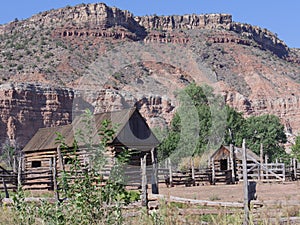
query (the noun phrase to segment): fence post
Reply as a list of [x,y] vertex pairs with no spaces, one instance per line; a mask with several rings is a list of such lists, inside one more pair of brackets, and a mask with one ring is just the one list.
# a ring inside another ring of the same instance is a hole
[[152,172],[152,194],[159,194],[158,183],[158,170],[157,159],[157,155],[154,147],[151,151],[152,167],[153,167]]
[[263,169],[263,162],[264,164],[263,157],[263,145],[261,142],[260,147],[260,167],[258,172],[259,174],[259,180],[263,179],[263,172],[264,174]]
[[268,179],[269,178],[268,173],[268,168],[269,170],[268,163],[268,156],[266,153],[265,158],[265,164],[266,172],[265,170],[266,175],[266,179]]
[[2,180],[2,181],[5,193],[5,197],[8,198],[9,198],[9,194],[6,183],[3,177]]
[[191,170],[192,174],[193,184],[195,184],[195,170],[194,163],[194,159],[192,156],[191,161],[191,166],[192,172]]
[[169,175],[170,187],[173,187],[173,183],[172,172],[172,167],[170,158],[168,158],[168,163]]
[[285,172],[286,174],[285,169],[285,164],[281,165],[283,166],[283,183],[285,180]]
[[16,157],[14,154],[13,159],[13,173],[17,173],[17,166]]
[[247,155],[246,148],[245,139],[243,139],[242,149],[243,153],[243,177],[244,195],[244,225],[248,225],[249,223],[249,210],[248,187],[248,183],[247,166]]
[[235,178],[236,180],[235,173],[235,164],[234,160],[235,162],[234,157],[234,149],[232,144],[230,144],[230,160],[232,176],[232,183],[235,183]]
[[148,204],[147,187],[147,182],[146,165],[146,160],[147,154],[145,154],[145,155],[142,159],[141,157],[141,162],[142,178],[142,194],[141,198],[142,206],[146,206],[144,207],[148,208]]
[[53,157],[50,159],[51,165],[50,163],[52,172],[53,180],[53,185],[55,196],[56,201],[59,201],[58,184],[57,186],[57,173],[56,166],[57,168],[56,163],[56,159],[57,158]]
[[295,180],[297,179],[297,169],[296,158],[293,158],[293,169]]
[[57,148],[58,157],[60,165],[60,168],[64,173],[65,171],[63,159],[63,157],[61,153],[60,145],[58,145]]
[[212,166],[212,184],[215,184],[215,166],[214,159],[211,160]]
[[18,190],[22,185],[22,157],[19,158],[18,173],[17,180]]

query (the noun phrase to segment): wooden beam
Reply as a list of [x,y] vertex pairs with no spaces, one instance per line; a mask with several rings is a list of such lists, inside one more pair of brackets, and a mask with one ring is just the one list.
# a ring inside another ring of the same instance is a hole
[[296,158],[293,158],[293,168],[294,178],[296,181],[297,177],[297,165]]
[[249,207],[248,190],[248,183],[247,166],[247,157],[246,146],[245,139],[243,139],[242,149],[243,153],[243,178],[244,196],[244,221],[243,225],[247,225],[250,223],[249,212]]
[[59,195],[57,181],[57,177],[56,162],[56,158],[54,157],[53,156],[50,160],[50,166],[52,173],[53,185],[55,197],[56,201],[59,201]]
[[9,194],[6,183],[3,177],[2,180],[2,181],[5,193],[6,198],[9,198]]
[[22,184],[22,158],[20,155],[19,159],[18,172],[17,181],[18,185],[18,189],[21,188]]
[[265,165],[266,171],[265,169],[266,176],[265,176],[267,180],[268,178],[268,156],[269,155],[265,154]]
[[172,168],[171,160],[172,159],[168,158],[168,162],[169,176],[170,187],[173,187],[173,183]]
[[191,163],[192,175],[193,183],[195,180],[195,172],[194,161],[194,157],[191,158]]
[[212,165],[212,184],[215,184],[215,164],[214,157],[211,161]]
[[152,148],[151,151],[152,167],[152,194],[159,194],[158,185],[158,170],[157,159],[157,155],[155,149],[156,148]]
[[146,165],[146,159],[147,155],[146,153],[142,159],[141,157],[141,163],[142,179],[142,193],[141,198],[142,202],[141,200],[142,206],[143,206],[147,208],[148,208],[148,204],[147,187],[147,182]]
[[260,165],[261,163],[260,167],[259,176],[259,180],[263,179],[263,170],[262,166],[263,162],[263,145],[261,142],[260,147]]
[[58,158],[60,166],[60,169],[65,172],[64,164],[63,159],[63,157],[61,153],[60,145],[58,145],[57,150]]

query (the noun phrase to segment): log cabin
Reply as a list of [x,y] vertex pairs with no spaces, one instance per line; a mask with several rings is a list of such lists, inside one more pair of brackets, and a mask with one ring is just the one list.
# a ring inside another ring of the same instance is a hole
[[[74,144],[75,138],[77,143],[76,154],[82,165],[92,164],[89,157],[94,148],[100,145],[103,140],[104,136],[99,135],[99,131],[103,125],[103,121],[110,121],[108,129],[114,130],[111,139],[108,139],[104,153],[106,161],[104,170],[109,171],[114,164],[116,156],[126,149],[130,149],[131,154],[125,170],[127,184],[137,184],[141,182],[140,170],[141,160],[146,155],[147,172],[148,182],[157,182],[157,179],[152,177],[158,172],[152,171],[157,161],[157,155],[156,148],[159,142],[137,109],[131,108],[117,111],[94,114],[92,120],[87,124],[83,116],[78,117],[73,120],[72,124],[61,126],[45,128],[40,128],[33,137],[23,149],[24,159],[25,185],[30,189],[37,189],[42,188],[41,184],[51,189],[53,188],[53,181],[46,174],[50,174],[53,167],[58,171],[64,169],[68,170],[68,161],[70,158],[68,152],[74,151]],[[63,139],[63,144],[68,151],[62,149],[62,143],[57,142],[58,132]],[[90,138],[89,145],[84,141]],[[85,135],[84,139],[82,135]]]
[[[223,145],[213,153],[210,157],[209,162],[209,166],[212,170],[212,177],[213,183],[220,182],[225,182],[226,184],[235,183],[242,175],[242,149],[234,146],[225,146]],[[252,150],[247,149],[247,164],[251,165],[256,164],[261,160]]]

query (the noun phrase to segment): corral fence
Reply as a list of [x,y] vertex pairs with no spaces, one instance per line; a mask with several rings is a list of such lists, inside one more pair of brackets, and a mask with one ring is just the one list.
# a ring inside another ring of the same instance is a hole
[[[192,168],[187,171],[179,171],[173,168],[170,159],[169,159],[158,168],[158,177],[159,183],[164,183],[168,186],[182,185],[191,186],[191,185],[223,183],[230,184],[234,183],[237,181],[243,181],[243,168],[242,164],[236,164],[236,180],[233,181],[232,170],[212,170],[212,168],[194,168],[192,162],[191,166]],[[265,182],[274,182],[281,181],[279,182],[289,181],[300,180],[300,166],[295,159],[292,159],[290,164],[287,165],[283,163],[262,163],[256,162],[247,164],[247,168],[248,180],[258,181]]]
[[170,173],[170,169],[166,168],[159,168],[158,171],[158,179],[159,183],[164,183],[168,186],[180,185],[191,186],[199,185],[199,183],[212,183],[212,171],[209,169],[195,169],[194,171],[190,170],[185,172],[177,171],[173,171],[173,169]]
[[[191,169],[184,171],[179,171],[172,167],[170,159],[169,162],[163,165],[160,165],[157,170],[157,181],[160,183],[164,183],[168,186],[184,185],[188,186],[204,184],[213,184],[217,182],[227,183],[227,184],[231,183],[232,175],[232,170],[226,170],[220,171],[216,170],[213,172],[211,168],[194,168],[193,165]],[[52,170],[25,171],[21,170],[21,175],[15,170],[7,170],[0,166],[0,187],[3,192],[4,189],[11,190],[16,190],[19,182],[25,190],[54,190],[55,179],[60,176],[60,172],[54,174]],[[291,163],[287,165],[283,163],[273,163],[261,164],[257,163],[247,164],[248,178],[250,180],[263,181],[277,181],[300,180],[300,167],[296,160],[291,160]],[[142,184],[142,175],[141,168],[137,166],[130,166],[128,165],[120,175],[122,176],[126,186],[135,189],[140,189]],[[149,184],[153,183],[153,166],[147,166],[146,169],[147,183]],[[104,182],[107,180],[111,172],[111,168],[105,168],[102,172]],[[242,180],[242,173],[238,172],[237,175],[238,180]],[[242,167],[242,164],[237,164],[237,167]]]
[[[248,162],[247,166],[247,170],[248,180],[273,181],[271,180],[278,181],[285,181],[288,177],[289,171],[286,167],[284,163],[271,163],[263,164],[253,163],[249,164]],[[243,176],[242,169],[239,169],[237,174],[239,180],[243,180]],[[241,168],[243,164],[238,164],[237,166]]]
[[0,179],[1,183],[0,187],[1,191],[8,190],[16,190],[17,188],[17,173],[16,173],[12,170],[7,170],[0,166]]

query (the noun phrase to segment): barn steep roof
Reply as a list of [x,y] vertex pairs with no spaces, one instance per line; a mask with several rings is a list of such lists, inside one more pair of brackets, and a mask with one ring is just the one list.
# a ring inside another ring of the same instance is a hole
[[[84,139],[91,138],[91,142],[95,145],[100,144],[101,138],[99,135],[99,131],[102,126],[102,122],[105,120],[111,121],[109,127],[115,131],[111,141],[108,143],[114,145],[121,145],[140,150],[148,150],[156,146],[160,143],[151,131],[145,120],[135,108],[131,108],[118,111],[107,112],[94,114],[90,124],[87,124],[84,117],[80,116],[76,117],[73,121],[72,124],[61,126],[45,128],[40,128],[38,131],[22,150],[25,152],[40,151],[50,149],[56,149],[59,144],[56,140],[57,138],[57,133],[60,133],[64,139],[64,143],[69,147],[72,147],[75,139],[75,136],[79,147],[85,145]],[[81,135],[77,135],[80,131]]]

